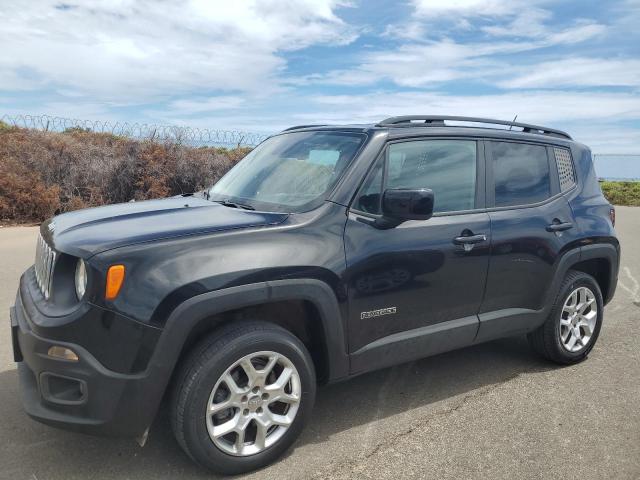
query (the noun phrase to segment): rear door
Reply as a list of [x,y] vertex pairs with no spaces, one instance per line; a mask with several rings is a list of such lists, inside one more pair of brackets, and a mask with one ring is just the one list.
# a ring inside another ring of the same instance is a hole
[[561,190],[553,148],[542,144],[501,141],[487,141],[485,148],[487,160],[487,203],[491,225],[491,254],[485,296],[480,312],[480,327],[478,341],[528,330],[544,320],[540,311],[545,305],[546,293],[553,279],[557,263],[562,253],[578,236],[571,209]]
[[[345,230],[345,244],[349,301],[349,337],[353,373],[381,367],[473,343],[478,327],[478,312],[483,296],[489,257],[490,228],[488,215],[484,210],[484,158],[481,141],[473,139],[419,139],[391,142],[371,171],[350,209]],[[430,188],[435,192],[434,215],[431,219],[407,221],[394,228],[382,229],[373,226],[371,220],[379,216],[381,193],[388,188]]]

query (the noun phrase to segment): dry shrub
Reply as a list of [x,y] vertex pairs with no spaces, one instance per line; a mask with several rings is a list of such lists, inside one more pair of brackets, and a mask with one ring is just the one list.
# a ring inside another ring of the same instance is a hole
[[44,132],[13,127],[0,129],[0,221],[41,221],[55,213],[93,206],[194,192],[214,183],[232,166],[251,149],[193,148],[177,144],[140,141],[108,134],[96,133],[76,129],[61,133]]
[[59,194],[61,189],[56,185],[46,186],[38,173],[30,170],[14,158],[8,158],[0,162],[0,218],[6,219],[26,221],[47,218],[56,212],[60,206]]

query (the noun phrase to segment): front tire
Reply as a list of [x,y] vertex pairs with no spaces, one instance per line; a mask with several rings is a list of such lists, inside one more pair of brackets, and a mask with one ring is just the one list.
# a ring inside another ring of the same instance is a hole
[[602,325],[604,304],[602,295],[598,284],[592,276],[580,271],[570,270],[567,274],[560,288],[548,318],[544,324],[535,331],[528,335],[529,342],[535,351],[544,357],[556,363],[565,365],[578,363],[586,359],[596,342]]
[[316,381],[313,363],[307,350],[299,339],[283,328],[263,321],[231,325],[207,337],[196,346],[178,371],[172,399],[172,426],[178,442],[191,458],[206,468],[221,474],[239,474],[266,466],[282,455],[296,439],[310,416],[315,397]]

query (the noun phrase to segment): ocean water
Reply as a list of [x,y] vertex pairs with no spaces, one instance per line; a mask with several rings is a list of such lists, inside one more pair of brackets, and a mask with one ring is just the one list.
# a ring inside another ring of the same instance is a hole
[[623,155],[607,154],[593,154],[594,166],[596,173],[599,178],[610,180],[640,181],[640,154],[636,155],[627,154]]

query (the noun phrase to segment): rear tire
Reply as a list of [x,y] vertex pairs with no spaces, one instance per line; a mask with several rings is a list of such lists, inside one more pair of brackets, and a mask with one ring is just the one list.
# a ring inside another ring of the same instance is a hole
[[603,320],[603,298],[598,284],[592,276],[580,271],[570,270],[562,283],[549,315],[544,324],[536,330],[528,335],[529,342],[533,349],[542,356],[549,360],[562,365],[574,364],[585,360],[597,341]]
[[[295,441],[311,414],[315,397],[316,381],[313,363],[307,350],[299,339],[283,328],[266,322],[245,322],[230,325],[208,336],[195,346],[178,370],[171,403],[172,425],[177,441],[190,457],[205,468],[221,474],[238,474],[264,467],[279,458]],[[220,434],[231,428],[228,434]]]

